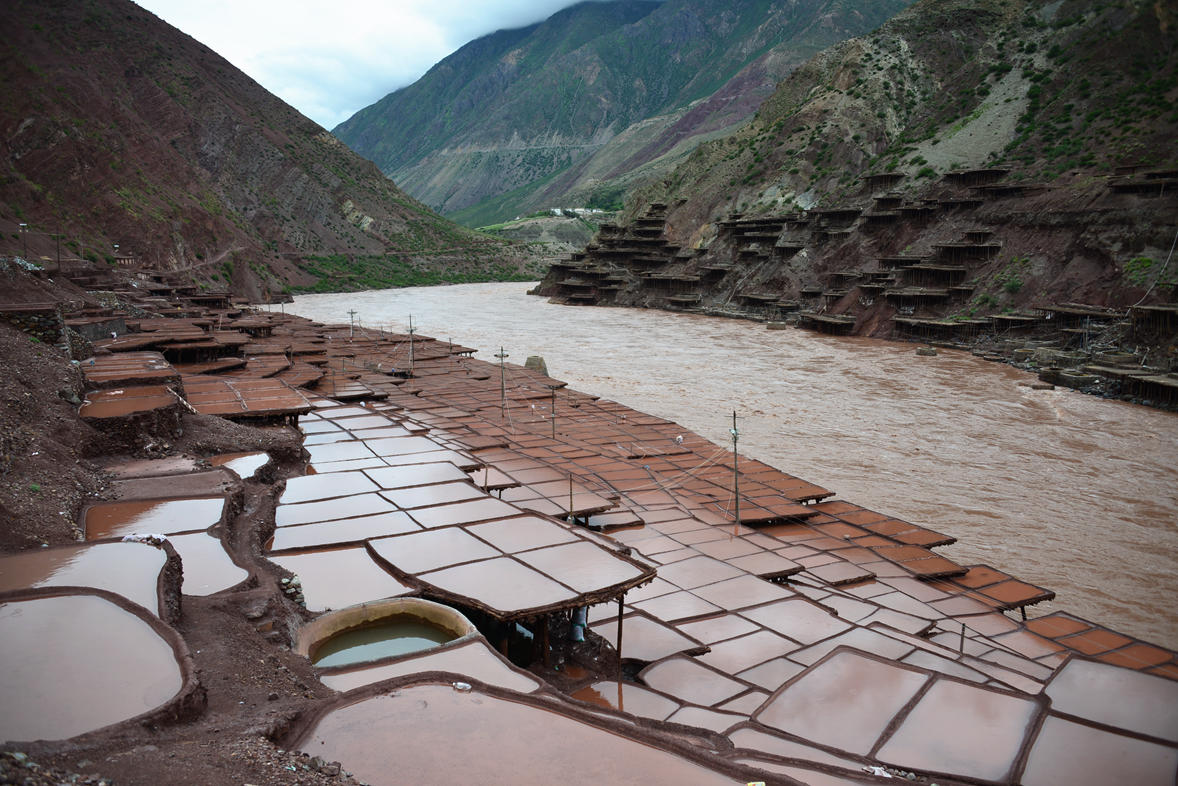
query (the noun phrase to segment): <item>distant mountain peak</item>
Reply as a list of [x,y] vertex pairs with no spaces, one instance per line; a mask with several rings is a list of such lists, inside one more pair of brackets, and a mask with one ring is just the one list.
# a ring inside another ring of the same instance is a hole
[[[466,45],[434,67],[422,79],[383,98],[338,126],[333,132],[422,201],[473,226],[542,207],[587,204],[629,188],[628,177],[607,176],[625,161],[634,177],[668,165],[667,153],[676,156],[716,131],[747,119],[781,76],[829,44],[872,28],[906,5],[908,0],[814,0],[721,2],[716,0],[617,1],[575,4],[529,29],[496,32]],[[688,123],[679,122],[700,101],[707,106],[690,114]],[[706,103],[720,91],[726,96],[722,102]]]

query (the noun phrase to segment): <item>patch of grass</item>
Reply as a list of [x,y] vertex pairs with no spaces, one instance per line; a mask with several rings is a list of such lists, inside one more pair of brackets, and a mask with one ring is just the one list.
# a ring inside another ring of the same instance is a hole
[[1157,278],[1157,284],[1164,286],[1178,286],[1178,271],[1169,271],[1162,277],[1156,269],[1156,262],[1150,257],[1136,257],[1125,263],[1122,274],[1124,279],[1135,286],[1144,287],[1149,286]]
[[1017,294],[1022,288],[1024,284],[1022,276],[1030,267],[1030,261],[1028,257],[1015,256],[995,277],[995,283],[1002,291],[1010,295]]
[[526,281],[534,279],[534,274],[521,272],[514,267],[503,263],[485,263],[467,270],[426,267],[393,255],[335,255],[310,257],[301,266],[304,271],[319,279],[311,286],[297,287],[292,290],[295,294],[335,292],[494,281]]

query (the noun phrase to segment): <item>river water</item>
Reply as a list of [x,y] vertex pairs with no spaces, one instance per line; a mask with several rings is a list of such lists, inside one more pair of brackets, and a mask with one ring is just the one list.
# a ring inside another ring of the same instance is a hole
[[828,336],[795,329],[772,332],[753,322],[639,309],[559,306],[525,293],[531,284],[507,283],[300,296],[288,310],[320,322],[348,323],[350,309],[361,326],[406,332],[410,315],[419,333],[480,349],[476,356],[490,361],[502,345],[512,363],[522,364],[528,355],[543,355],[551,375],[572,386],[675,421],[717,443],[730,445],[731,411],[739,413],[740,452],[836,492],[839,498],[955,536],[960,542],[937,551],[963,564],[985,563],[1058,593],[1057,601],[1031,608],[1033,616],[1059,609],[1178,650],[1178,415],[1066,391],[1035,391],[1026,386],[1035,376],[961,352],[942,350],[937,357],[916,357],[913,344]]

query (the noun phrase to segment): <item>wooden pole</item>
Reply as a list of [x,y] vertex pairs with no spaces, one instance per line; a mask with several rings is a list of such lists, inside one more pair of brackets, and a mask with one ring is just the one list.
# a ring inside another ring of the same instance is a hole
[[501,417],[505,418],[506,401],[505,386],[505,370],[504,359],[509,356],[501,345],[500,352],[494,356],[500,360],[501,376]]
[[616,648],[618,659],[618,668],[617,675],[619,683],[619,693],[621,689],[620,684],[622,676],[622,648],[623,626],[623,612],[624,594],[618,598],[617,632],[616,630]]
[[738,444],[737,413],[733,409],[732,422],[733,462],[734,484],[734,535],[738,533],[740,524],[740,502],[739,483],[738,460],[737,446]]
[[409,348],[409,377],[413,377],[415,356],[414,345],[414,329],[412,315],[409,316],[409,337],[410,341]]

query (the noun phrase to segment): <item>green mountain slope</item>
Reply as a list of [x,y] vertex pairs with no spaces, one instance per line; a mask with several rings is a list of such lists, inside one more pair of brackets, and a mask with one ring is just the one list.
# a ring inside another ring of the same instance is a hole
[[[423,201],[468,223],[484,223],[534,208],[559,204],[568,194],[585,203],[595,195],[629,189],[625,177],[677,148],[680,153],[708,135],[747,118],[785,72],[828,44],[871,29],[907,4],[904,0],[865,3],[848,0],[743,0],[668,0],[662,4],[624,1],[576,5],[533,27],[493,34],[462,48],[413,85],[393,93],[337,127],[334,133]],[[720,91],[722,98],[704,109],[692,105],[706,102]]]

